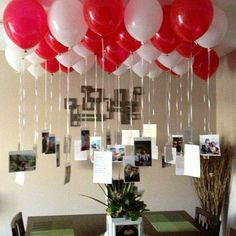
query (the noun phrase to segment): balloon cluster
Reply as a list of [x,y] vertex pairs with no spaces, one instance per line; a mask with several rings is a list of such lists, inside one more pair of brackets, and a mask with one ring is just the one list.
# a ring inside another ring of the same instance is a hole
[[[219,57],[213,49],[222,39],[227,31],[227,19],[224,12],[212,4],[211,0],[176,0],[170,5],[161,6],[158,0],[131,0],[126,4],[121,0],[85,0],[83,4],[77,0],[11,0],[4,12],[4,36],[7,46],[5,50],[5,55],[8,62],[15,70],[20,71],[27,67],[29,72],[35,76],[39,76],[44,73],[44,69],[51,73],[57,72],[60,68],[66,72],[76,71],[82,75],[92,68],[96,57],[98,63],[102,69],[109,73],[113,73],[119,76],[124,73],[130,67],[139,76],[157,77],[164,70],[182,77],[192,65],[193,71],[200,79],[207,80],[216,71],[219,63]],[[22,61],[25,57],[30,64],[22,66]],[[191,66],[189,62],[194,62]]]

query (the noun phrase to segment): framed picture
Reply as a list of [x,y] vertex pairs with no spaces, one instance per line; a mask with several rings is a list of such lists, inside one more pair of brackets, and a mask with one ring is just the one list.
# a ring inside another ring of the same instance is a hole
[[134,138],[134,148],[135,162],[135,166],[152,166],[152,147],[151,138]]

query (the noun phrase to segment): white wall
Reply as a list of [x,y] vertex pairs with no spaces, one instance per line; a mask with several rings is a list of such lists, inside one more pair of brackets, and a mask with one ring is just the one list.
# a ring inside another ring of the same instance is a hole
[[217,78],[216,89],[217,93],[216,97],[217,109],[216,107],[217,127],[217,132],[224,138],[226,142],[230,142],[230,143],[234,149],[232,171],[232,178],[230,198],[229,202],[228,223],[228,227],[233,225],[236,229],[236,186],[236,157],[235,153],[236,141],[236,111],[235,113],[236,105],[236,96],[235,92],[236,84],[236,69],[235,65],[236,59],[236,53],[234,52],[224,57],[221,61],[220,69],[217,74]]
[[[1,109],[0,120],[1,139],[0,144],[0,157],[1,161],[0,170],[0,235],[6,236],[10,235],[10,220],[16,212],[22,211],[25,219],[30,215],[80,214],[99,213],[104,213],[105,209],[97,203],[79,196],[80,193],[93,195],[101,200],[105,198],[97,185],[92,183],[92,165],[89,161],[85,162],[79,162],[73,161],[73,148],[71,153],[72,171],[71,182],[64,186],[64,168],[65,156],[62,155],[61,167],[56,168],[56,161],[54,155],[47,156],[40,154],[41,145],[39,140],[38,147],[39,152],[37,163],[37,170],[26,174],[24,188],[14,182],[15,174],[8,172],[8,151],[17,150],[18,126],[18,97],[19,75],[10,68],[5,61],[3,54],[1,54],[0,63],[0,105]],[[153,161],[152,168],[141,168],[141,187],[145,189],[144,199],[150,210],[185,210],[193,215],[196,207],[199,203],[193,187],[192,178],[176,176],[173,167],[161,169],[161,161]],[[154,83],[154,96],[151,103],[155,110],[155,117],[151,117],[151,122],[157,123],[158,129],[158,144],[161,151],[164,145],[167,140],[166,125],[166,107],[165,103],[166,93],[165,84],[167,76],[163,75]],[[24,77],[26,96],[24,103],[26,126],[24,130],[24,142],[25,149],[32,149],[35,126],[33,106],[35,102],[33,77],[25,72]],[[193,125],[196,134],[195,139],[198,143],[198,134],[203,133],[203,121],[205,110],[203,103],[203,89],[205,82],[194,78],[193,103]],[[66,111],[62,110],[61,114],[58,113],[58,74],[53,79],[53,98],[52,131],[61,141],[66,131]],[[39,114],[39,133],[44,127],[44,116],[45,112],[44,95],[44,78],[39,78],[38,84],[39,96],[37,107]],[[177,122],[176,117],[175,102],[178,79],[174,77],[172,84],[172,94],[171,129],[173,134],[177,132],[176,126]],[[76,74],[71,74],[71,97],[80,97],[79,89],[83,79]],[[183,98],[184,102],[183,125],[187,127],[187,114],[188,110],[186,94],[186,78],[183,78]],[[215,84],[213,79],[211,83],[212,109],[212,127],[215,128]],[[73,140],[80,138],[80,128],[70,128]],[[115,76],[110,76],[106,81],[105,86],[115,87]],[[129,72],[121,80],[121,88],[129,85]],[[62,97],[66,96],[66,79],[62,78]],[[93,84],[94,70],[88,74],[88,84]],[[148,108],[145,96],[145,122],[148,122]],[[114,168],[114,178],[118,175],[118,170],[122,167],[118,164]],[[114,120],[105,124],[105,129],[109,124],[115,132]],[[134,77],[134,85],[140,85],[141,79]],[[140,122],[134,122],[134,128],[141,128]],[[149,84],[145,80],[145,92]],[[98,124],[98,134],[102,132]],[[123,126],[119,128],[128,128],[128,126]],[[98,80],[102,80],[100,74]],[[93,123],[91,128],[93,132]]]

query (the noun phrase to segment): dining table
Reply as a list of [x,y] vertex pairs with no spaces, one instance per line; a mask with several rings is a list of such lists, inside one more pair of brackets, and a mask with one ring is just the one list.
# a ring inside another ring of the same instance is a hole
[[[106,228],[106,214],[84,214],[82,215],[65,215],[43,216],[29,216],[27,222],[26,232],[26,236],[101,236],[105,234]],[[207,235],[195,222],[193,218],[185,211],[154,211],[152,212],[146,212],[142,214],[143,220],[143,235],[146,236],[166,235],[187,236],[200,236]]]

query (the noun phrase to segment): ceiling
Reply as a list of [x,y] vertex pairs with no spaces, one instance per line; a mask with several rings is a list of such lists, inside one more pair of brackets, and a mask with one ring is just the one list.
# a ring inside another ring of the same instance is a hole
[[[235,50],[236,50],[236,0],[213,0],[213,3],[217,5],[220,8],[225,11],[226,14],[228,19],[228,30],[223,40],[215,49],[218,52],[219,56],[223,56]],[[2,22],[2,17],[5,7],[10,0],[0,0],[0,19]],[[160,0],[158,1],[162,4],[169,4],[174,0]],[[85,0],[81,0],[82,3]],[[129,1],[125,0],[125,3]]]

